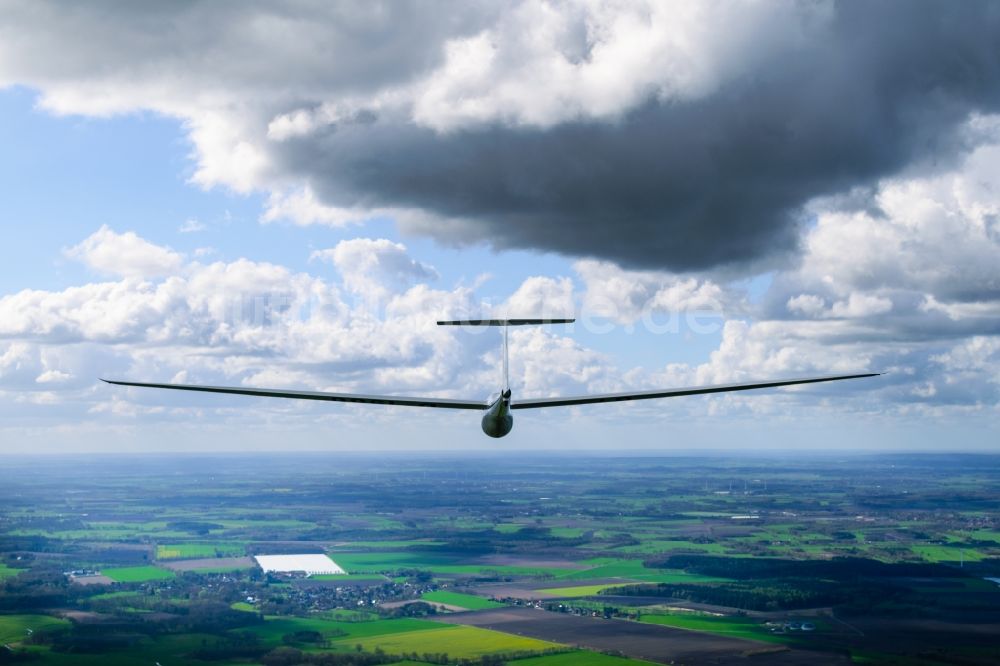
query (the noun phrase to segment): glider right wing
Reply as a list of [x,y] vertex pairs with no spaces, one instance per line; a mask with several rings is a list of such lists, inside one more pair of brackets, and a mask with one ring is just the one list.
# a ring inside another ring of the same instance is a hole
[[663,398],[729,392],[826,382],[877,376],[881,373],[867,373],[861,374],[778,380],[738,384],[706,386],[624,393],[605,394],[537,399],[530,399],[511,401],[510,409],[525,409],[637,400]]

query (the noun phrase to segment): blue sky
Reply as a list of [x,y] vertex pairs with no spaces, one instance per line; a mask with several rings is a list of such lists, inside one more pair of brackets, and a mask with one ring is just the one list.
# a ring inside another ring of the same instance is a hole
[[[19,87],[0,92],[0,113],[4,119],[0,139],[7,149],[0,158],[0,175],[10,186],[5,207],[11,221],[12,240],[0,249],[6,270],[0,277],[0,286],[6,294],[23,289],[63,289],[94,277],[84,266],[63,256],[63,249],[78,243],[104,224],[121,231],[133,231],[149,241],[192,255],[200,248],[211,247],[213,260],[248,259],[279,264],[301,271],[325,272],[309,259],[312,252],[357,236],[385,238],[406,244],[411,253],[438,270],[440,284],[473,283],[483,272],[492,276],[478,293],[486,302],[501,303],[529,276],[572,276],[572,260],[549,253],[517,251],[498,252],[482,246],[451,249],[422,236],[401,236],[390,217],[340,229],[259,222],[265,199],[259,194],[239,194],[225,188],[204,189],[190,184],[192,147],[180,122],[147,111],[105,118],[55,116],[37,108],[37,92]],[[640,326],[630,328],[617,326],[599,336],[581,328],[578,335],[580,342],[614,357],[625,367],[647,363],[698,362],[718,345],[719,335],[695,335],[686,329],[666,340]],[[205,227],[196,233],[180,231],[189,219]]]
[[[893,20],[912,23],[913,40],[887,43],[862,8],[719,5],[713,12],[687,12],[682,3],[626,4],[606,13],[587,6],[521,2],[491,13],[463,6],[454,25],[443,26],[403,2],[383,16],[312,10],[301,50],[252,28],[285,19],[263,5],[234,16],[210,3],[107,15],[87,6],[72,15],[19,5],[0,32],[0,178],[3,185],[0,290],[0,398],[4,453],[115,450],[463,448],[486,444],[468,415],[112,389],[96,377],[480,398],[495,388],[498,360],[495,332],[434,330],[434,318],[467,314],[578,316],[577,326],[518,331],[511,340],[514,389],[531,396],[646,389],[837,373],[885,372],[884,377],[845,385],[524,414],[506,444],[512,448],[779,449],[810,447],[862,449],[991,449],[1000,411],[1000,187],[1000,117],[986,83],[981,92],[937,66],[937,98],[913,89],[865,100],[873,76],[911,81],[899,63],[926,57],[920,40],[952,44],[974,70],[979,4],[954,11],[962,35],[940,32],[903,8]],[[811,81],[826,70],[855,72],[830,84],[845,102],[835,118]],[[869,46],[849,55],[835,47],[847,38]],[[173,22],[172,42],[151,31],[159,21]],[[380,50],[365,42],[366,29],[379,34]]]

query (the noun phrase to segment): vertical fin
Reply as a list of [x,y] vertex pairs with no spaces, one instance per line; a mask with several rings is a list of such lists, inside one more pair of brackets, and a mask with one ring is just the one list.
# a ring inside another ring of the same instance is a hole
[[572,323],[576,320],[572,318],[520,318],[508,319],[476,319],[454,320],[438,320],[436,325],[443,326],[503,326],[503,332],[503,383],[502,392],[510,393],[509,378],[508,326],[556,324],[561,323]]
[[509,356],[508,333],[508,327],[505,323],[503,326],[503,382],[502,391],[506,391],[510,389],[509,382]]

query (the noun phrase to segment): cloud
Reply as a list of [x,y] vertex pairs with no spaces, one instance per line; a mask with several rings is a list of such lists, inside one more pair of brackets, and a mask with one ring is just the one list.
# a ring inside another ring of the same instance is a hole
[[0,355],[0,378],[6,384],[26,382],[31,374],[35,374],[36,366],[30,352],[30,346],[22,341],[7,346]]
[[177,230],[181,233],[194,233],[203,231],[208,227],[196,219],[191,218],[186,220]]
[[[730,80],[804,40],[830,10],[822,5],[800,6],[780,2],[758,7],[736,2],[691,3],[567,3],[524,2],[513,6],[490,27],[477,34],[447,41],[443,64],[418,84],[413,114],[416,122],[444,131],[489,123],[550,127],[570,119],[613,119],[653,98],[675,102],[705,97]],[[728,26],[724,34],[716,28],[719,24]]]
[[265,211],[260,220],[266,223],[282,220],[303,226],[314,224],[325,224],[330,226],[339,227],[360,223],[379,216],[380,212],[361,209],[344,209],[322,205],[309,187],[289,192],[273,192],[269,197]]
[[[724,76],[674,97],[655,87],[606,115],[581,113],[575,105],[541,91],[564,89],[511,70],[511,81],[528,81],[514,92],[558,111],[540,110],[484,92],[485,98],[464,98],[473,111],[442,123],[381,101],[362,123],[348,117],[276,143],[272,152],[282,171],[307,179],[325,201],[423,208],[438,217],[403,223],[405,229],[452,241],[487,242],[499,248],[530,248],[611,259],[622,265],[690,270],[729,265],[751,265],[797,248],[802,206],[817,196],[835,193],[897,173],[907,165],[932,155],[941,160],[961,146],[954,132],[973,110],[997,107],[995,28],[969,4],[939,24],[899,6],[842,5],[803,20],[804,39],[780,40],[777,52],[760,56],[750,46],[735,50],[748,60],[740,76]],[[490,75],[501,83],[488,89],[501,96],[508,60],[490,56]],[[906,25],[889,40],[884,25]],[[762,32],[755,42],[771,44],[771,32]],[[642,67],[618,73],[628,82]],[[493,41],[501,48],[508,33],[500,31]],[[524,69],[537,71],[544,62],[531,61]],[[667,20],[668,13],[647,16],[648,21]],[[523,87],[539,85],[535,95]]]
[[[578,395],[619,385],[612,360],[593,350],[588,349],[570,338],[558,335],[540,328],[527,327],[511,331],[510,337],[510,370],[512,387],[522,397],[545,397],[555,395]],[[499,368],[499,354],[496,355],[497,363],[495,367]]]
[[[93,386],[100,375],[211,383],[249,383],[268,379],[327,390],[453,392],[478,395],[482,355],[493,351],[498,341],[462,336],[434,325],[435,313],[471,310],[477,303],[469,287],[435,290],[422,283],[437,276],[432,268],[407,256],[404,246],[384,240],[356,239],[343,242],[327,252],[338,271],[333,280],[290,270],[283,266],[244,259],[204,264],[194,261],[176,266],[173,274],[140,279],[130,276],[113,281],[84,284],[59,291],[25,290],[0,297],[0,389],[36,392],[43,386],[76,391]],[[344,297],[344,292],[376,293],[384,299],[378,311]],[[132,233],[128,247],[156,247]],[[103,229],[94,236],[111,234],[113,244],[124,236]]]
[[[933,358],[933,362],[941,364],[947,370],[951,372],[978,372],[981,368],[984,359],[996,359],[1000,354],[1000,339],[994,337],[976,336],[962,342],[940,355]],[[995,384],[1000,384],[1000,374],[995,374],[989,379]]]
[[607,317],[619,323],[629,324],[657,313],[702,312],[720,315],[727,309],[731,315],[736,307],[736,296],[711,280],[662,272],[625,270],[612,263],[589,260],[580,260],[573,265],[585,286],[582,307],[586,314]]
[[527,278],[509,298],[501,308],[504,315],[512,318],[523,317],[530,318],[534,317],[573,318],[576,308],[572,281],[568,278],[552,278],[537,276]]
[[[863,192],[815,200],[809,207],[816,221],[802,233],[803,252],[796,264],[771,274],[760,286],[725,280],[720,273],[690,274],[628,270],[607,262],[580,260],[573,265],[583,287],[580,298],[584,312],[602,313],[622,325],[649,325],[649,313],[708,309],[720,314],[723,339],[704,362],[672,363],[662,368],[640,367],[622,374],[623,384],[650,388],[869,371],[887,373],[860,386],[849,384],[808,389],[818,396],[837,396],[823,407],[833,413],[879,413],[901,417],[935,419],[969,410],[996,411],[1000,397],[997,388],[1000,366],[996,341],[1000,332],[1000,202],[995,175],[1000,163],[1000,136],[995,117],[976,117],[965,128],[977,131],[979,145],[955,159],[949,168],[916,169],[897,177],[885,178]],[[788,413],[796,392],[769,395],[733,395],[711,399],[716,414]]]
[[797,267],[778,273],[755,316],[774,320],[850,318],[858,321],[853,329],[830,328],[830,336],[844,333],[897,341],[927,340],[1000,333],[1000,193],[995,186],[995,174],[1000,165],[1000,130],[991,119],[992,130],[981,138],[982,143],[957,160],[953,168],[936,173],[916,173],[883,180],[868,193],[866,205],[860,208],[841,199],[819,200],[811,204],[817,223],[803,235],[803,253]]
[[[340,427],[371,426],[373,417],[388,428],[399,421],[396,413],[344,407],[333,412],[313,404],[273,401],[247,407],[246,400],[111,389],[96,382],[98,376],[183,382],[483,398],[499,381],[500,361],[497,330],[437,328],[435,318],[480,311],[476,287],[430,288],[431,270],[396,242],[363,238],[343,242],[321,253],[335,270],[330,276],[298,272],[281,265],[246,260],[183,263],[172,275],[88,283],[58,291],[27,290],[0,297],[0,394],[21,409],[4,417],[24,424],[162,422],[258,424],[263,430],[278,416],[283,430],[298,419],[331,419]],[[619,419],[622,413],[652,418],[752,418],[810,414],[894,415],[908,419],[938,419],[976,409],[989,414],[1000,400],[1000,352],[994,336],[916,340],[882,334],[880,326],[900,314],[895,306],[889,311],[870,291],[851,284],[821,300],[816,311],[768,319],[764,302],[754,319],[736,319],[730,313],[756,307],[738,296],[737,286],[648,271],[630,272],[602,262],[581,262],[575,266],[579,280],[535,276],[522,281],[501,306],[481,314],[504,314],[503,310],[540,310],[553,315],[569,314],[587,299],[635,284],[635,292],[621,291],[619,322],[640,322],[645,312],[700,306],[706,299],[722,299],[725,317],[719,345],[704,361],[620,369],[613,358],[586,347],[560,331],[532,327],[511,331],[511,378],[518,395],[536,397],[880,370],[890,373],[867,383],[643,405],[609,406],[593,411],[589,419]],[[352,295],[374,293],[384,300],[377,311]],[[549,415],[557,423],[576,414],[569,410]],[[432,417],[407,413],[408,424]],[[853,312],[833,316],[837,302]]]
[[180,267],[182,260],[181,255],[167,248],[153,244],[141,238],[131,231],[120,234],[105,225],[79,244],[66,250],[66,255],[82,262],[90,268],[103,274],[137,278],[157,277],[172,273]]
[[527,0],[503,5],[456,3],[432,12],[420,3],[334,5],[307,2],[284,8],[246,2],[237,7],[208,2],[109,12],[97,2],[73,8],[42,2],[9,3],[0,33],[0,84],[24,84],[41,90],[41,106],[56,112],[98,115],[149,108],[184,120],[195,148],[195,183],[273,196],[266,218],[338,225],[384,215],[398,216],[403,229],[454,243],[487,243],[497,248],[529,248],[613,261],[627,267],[689,271],[717,267],[746,271],[782,262],[797,249],[806,203],[871,185],[917,164],[946,164],[967,145],[960,129],[970,115],[1000,108],[1000,17],[989,2],[872,3],[712,2],[553,3]]
[[390,293],[397,292],[415,282],[438,279],[438,275],[434,268],[415,260],[408,255],[404,245],[384,239],[358,238],[339,242],[334,248],[313,252],[310,258],[328,261],[337,268],[347,289],[361,297],[369,304],[383,304]]
[[787,306],[789,312],[810,316],[820,316],[826,308],[825,299],[813,294],[800,294],[788,299]]
[[850,294],[847,299],[833,304],[830,313],[832,317],[857,318],[868,317],[889,312],[893,307],[892,299],[871,295],[855,293]]
[[72,375],[58,370],[46,370],[35,379],[36,383],[44,384],[45,383],[57,383],[66,381],[72,379]]
[[[531,395],[679,385],[858,370],[888,370],[862,390],[847,386],[705,399],[715,413],[796,413],[788,405],[820,405],[832,414],[881,412],[912,417],[996,410],[1000,321],[1000,120],[1000,15],[991,3],[683,2],[454,3],[431,11],[419,3],[178,4],[136,8],[98,3],[74,6],[40,1],[7,3],[0,31],[0,86],[20,84],[38,89],[40,107],[54,113],[100,116],[149,109],[180,120],[192,143],[193,184],[264,194],[263,222],[339,227],[392,218],[403,232],[426,234],[452,246],[471,242],[573,255],[572,277],[533,276],[515,288],[497,314],[593,312],[627,327],[654,313],[718,311],[722,341],[706,360],[620,372],[610,359],[544,329],[512,335],[514,372]],[[485,314],[474,287],[431,287],[437,271],[392,240],[357,238],[317,252],[308,272],[246,259],[212,262],[199,250],[192,259],[131,233],[102,228],[66,253],[106,278],[53,291],[27,290],[0,297],[0,389],[37,407],[59,395],[93,407],[94,377],[108,367],[121,376],[309,386],[321,389],[467,393],[495,384],[499,357],[495,331],[441,331],[431,321],[438,315]],[[133,395],[100,403],[107,413],[152,417],[161,398]],[[766,270],[769,287],[733,281]],[[170,410],[198,404],[173,395]],[[271,405],[268,410],[308,410],[309,406]]]

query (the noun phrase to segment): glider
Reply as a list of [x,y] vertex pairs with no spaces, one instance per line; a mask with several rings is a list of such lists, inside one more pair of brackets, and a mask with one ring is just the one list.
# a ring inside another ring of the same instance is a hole
[[870,373],[775,380],[734,384],[691,387],[648,391],[518,400],[512,399],[508,373],[508,327],[513,326],[573,323],[575,319],[478,319],[438,321],[440,326],[503,326],[503,384],[498,396],[491,400],[466,400],[320,392],[273,389],[134,382],[101,379],[110,384],[128,386],[280,398],[421,407],[476,410],[486,412],[482,418],[482,431],[490,437],[499,438],[509,434],[513,425],[512,410],[664,398],[729,392],[873,377],[881,373]]

